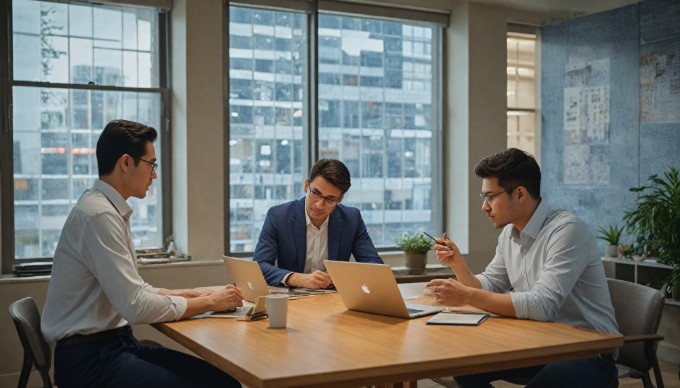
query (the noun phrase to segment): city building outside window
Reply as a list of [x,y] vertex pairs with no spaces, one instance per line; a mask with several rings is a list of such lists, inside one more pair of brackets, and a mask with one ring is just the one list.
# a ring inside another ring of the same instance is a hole
[[[394,237],[405,231],[441,231],[441,193],[432,189],[443,180],[433,161],[441,152],[437,147],[441,144],[440,93],[441,27],[433,24],[324,12],[311,15],[318,32],[310,31],[307,13],[253,8],[242,6],[229,6],[229,17],[229,222],[228,251],[232,253],[248,253],[254,250],[267,211],[271,206],[303,197],[302,185],[312,163],[319,158],[334,158],[344,161],[352,175],[352,186],[343,200],[344,204],[359,208],[375,245],[380,248],[394,247]],[[311,89],[307,84],[308,78],[319,80]],[[306,58],[317,58],[313,64]]]
[[11,152],[13,168],[11,180],[3,177],[3,193],[12,192],[10,212],[13,209],[13,225],[3,224],[3,253],[7,253],[9,244],[17,261],[52,257],[66,217],[84,190],[90,187],[98,175],[95,151],[98,136],[108,122],[114,119],[134,120],[158,129],[159,137],[155,144],[160,164],[158,177],[143,200],[129,199],[134,211],[131,223],[135,247],[160,247],[163,243],[162,170],[168,166],[163,162],[163,95],[167,92],[163,78],[164,50],[161,46],[161,19],[165,14],[155,9],[29,0],[11,0],[12,67],[9,71],[10,85],[8,92],[12,102],[11,127],[1,141],[12,145],[3,147],[3,152]]

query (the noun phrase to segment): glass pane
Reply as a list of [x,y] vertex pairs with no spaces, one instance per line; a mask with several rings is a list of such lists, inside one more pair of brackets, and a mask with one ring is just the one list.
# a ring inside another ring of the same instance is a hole
[[509,32],[507,39],[507,102],[508,112],[507,141],[508,147],[513,147],[521,149],[535,155],[537,150],[535,144],[535,114],[534,110],[536,105],[535,88],[535,57],[536,35],[530,34]]
[[230,81],[229,99],[230,121],[229,148],[230,214],[230,252],[246,252],[253,251],[268,209],[272,206],[303,196],[302,183],[306,172],[302,172],[303,131],[304,115],[303,95],[307,34],[306,18],[304,14],[234,7],[230,7],[229,71]]
[[29,0],[13,0],[13,39],[14,45],[13,70],[14,80],[85,84],[93,82],[99,85],[139,87],[159,87],[159,56],[156,32],[158,28],[158,12],[152,9],[121,7],[102,7],[94,5],[70,5]]
[[[15,241],[17,258],[52,257],[66,217],[84,190],[91,186],[98,173],[95,151],[97,139],[107,121],[121,117],[160,128],[160,93],[106,92],[30,87],[14,87],[13,137],[15,212]],[[150,188],[147,197],[143,200],[130,199],[130,203],[134,210],[132,221],[133,239],[137,248],[162,246],[160,179],[160,169],[158,178]],[[156,141],[155,145],[159,160],[161,154],[160,141]]]
[[508,108],[514,108],[535,109],[535,54],[536,36],[528,34],[509,33],[507,40],[507,73],[508,77],[507,94],[507,104]]
[[532,112],[508,112],[507,121],[508,119],[508,131],[507,135],[508,141],[508,147],[512,147],[520,149],[533,154],[535,149],[535,114]]
[[392,247],[396,236],[405,231],[434,230],[432,188],[433,112],[432,92],[434,83],[433,65],[437,59],[432,54],[434,28],[377,19],[347,17],[321,14],[319,18],[319,143],[320,157],[341,159],[348,167],[352,177],[352,186],[342,202],[360,209],[374,244],[378,247]]

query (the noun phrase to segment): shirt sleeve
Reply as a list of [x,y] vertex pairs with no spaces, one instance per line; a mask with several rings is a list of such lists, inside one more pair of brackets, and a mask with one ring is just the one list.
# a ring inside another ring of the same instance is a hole
[[88,226],[83,237],[84,253],[93,259],[90,262],[92,272],[97,279],[113,308],[125,319],[133,324],[159,322],[177,320],[183,315],[187,307],[186,299],[182,297],[159,295],[151,286],[144,282],[138,272],[131,251],[129,231],[122,218],[112,213],[105,212],[94,216],[88,221]]
[[568,222],[552,230],[546,249],[546,258],[537,282],[533,286],[531,290],[524,292],[513,292],[511,296],[517,317],[542,321],[553,321],[562,305],[581,275],[587,263],[587,250],[589,246],[585,242],[593,239],[584,223]]
[[507,230],[505,230],[499,237],[495,255],[483,273],[476,275],[476,278],[480,281],[481,289],[497,293],[504,293],[509,291],[512,287],[508,274],[507,267],[505,260],[505,253],[503,249],[503,240],[508,239]]
[[284,286],[286,286],[287,288],[288,284],[287,282],[288,278],[292,275],[292,272],[289,272],[283,277],[280,283]]
[[144,283],[143,285],[143,289],[147,292],[154,294],[158,294],[160,292],[160,288],[153,287],[153,286],[148,283]]

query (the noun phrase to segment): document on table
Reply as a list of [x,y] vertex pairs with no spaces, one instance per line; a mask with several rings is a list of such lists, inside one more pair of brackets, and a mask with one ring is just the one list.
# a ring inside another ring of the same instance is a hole
[[274,294],[285,294],[289,295],[289,299],[296,299],[304,297],[323,295],[338,292],[334,288],[324,289],[315,289],[299,287],[283,287],[269,286],[270,292]]
[[489,316],[489,314],[485,313],[457,312],[440,312],[428,320],[426,324],[439,325],[478,325],[485,321]]
[[266,312],[265,301],[263,297],[259,297],[256,303],[251,303],[243,300],[243,306],[237,307],[234,310],[217,312],[207,312],[195,318],[205,318],[209,317],[214,318],[231,318],[239,320],[256,320],[264,318],[267,316]]

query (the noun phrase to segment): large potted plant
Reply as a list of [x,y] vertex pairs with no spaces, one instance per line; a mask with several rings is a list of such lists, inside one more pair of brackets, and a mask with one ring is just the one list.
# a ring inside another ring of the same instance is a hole
[[634,248],[636,252],[644,257],[651,256],[657,257],[660,262],[672,266],[671,274],[664,279],[663,291],[673,294],[673,299],[680,299],[680,180],[677,168],[672,167],[660,177],[656,174],[649,177],[647,185],[629,189],[638,194],[635,210],[625,212],[624,219],[629,233],[636,237]]
[[618,257],[618,251],[619,241],[624,228],[616,225],[610,225],[606,227],[600,226],[598,230],[598,234],[597,238],[601,239],[607,242],[606,251],[606,255],[609,257]]
[[427,253],[432,247],[432,242],[421,233],[413,233],[407,232],[398,236],[395,240],[398,248],[404,251],[405,255],[405,264],[410,274],[422,274],[425,270],[427,258]]

